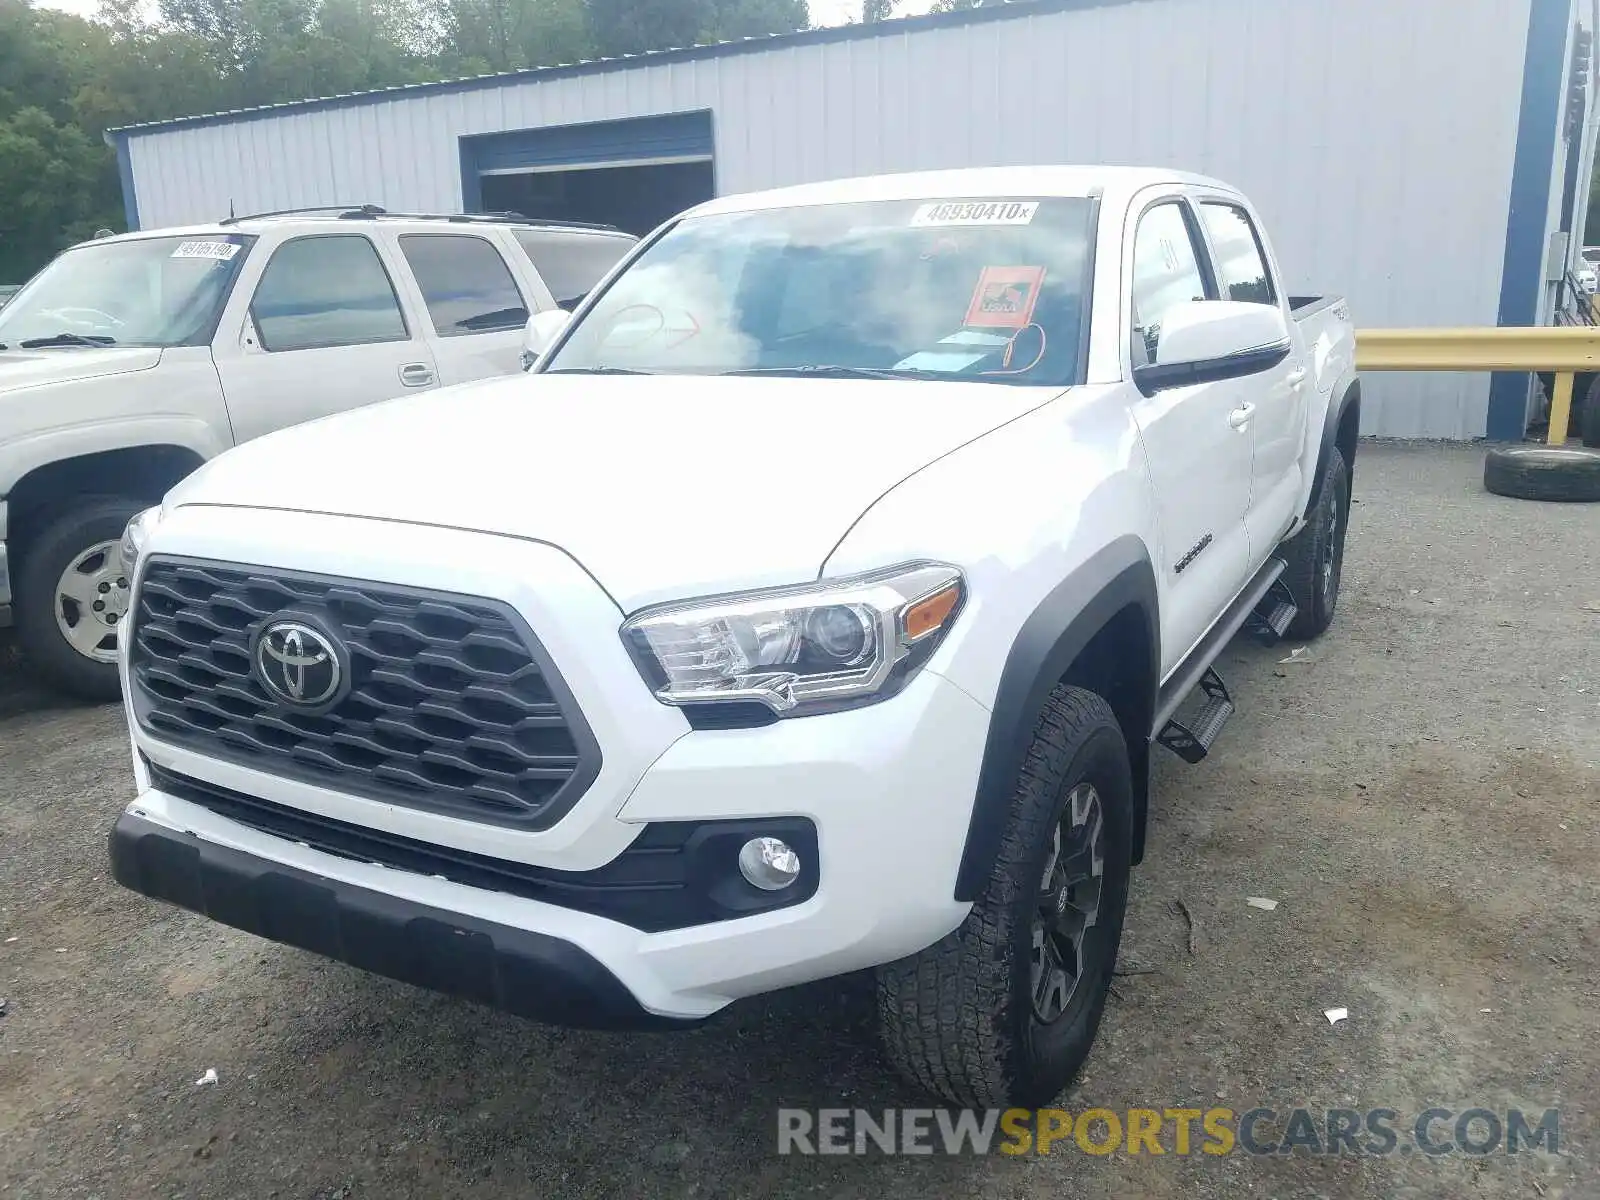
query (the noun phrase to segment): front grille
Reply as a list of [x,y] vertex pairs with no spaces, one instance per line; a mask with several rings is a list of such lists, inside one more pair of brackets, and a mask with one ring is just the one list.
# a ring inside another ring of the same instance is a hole
[[[577,800],[599,769],[599,749],[563,682],[525,623],[506,604],[446,593],[182,559],[152,559],[139,586],[130,651],[134,711],[143,728],[164,741],[232,762],[353,794],[454,816],[526,829],[548,828]],[[348,652],[349,691],[327,711],[309,711],[276,702],[253,671],[251,649],[255,635],[273,618],[312,620],[334,636]]]
[[[350,861],[373,863],[466,886],[530,899],[615,920],[645,932],[659,932],[735,918],[803,902],[816,892],[818,861],[815,827],[802,818],[777,818],[764,821],[654,822],[645,826],[631,844],[612,861],[588,872],[560,871],[426,843],[272,803],[164,769],[145,758],[153,787],[245,826]],[[735,877],[738,849],[750,836],[781,836],[801,854],[803,876],[782,893],[760,892]]]

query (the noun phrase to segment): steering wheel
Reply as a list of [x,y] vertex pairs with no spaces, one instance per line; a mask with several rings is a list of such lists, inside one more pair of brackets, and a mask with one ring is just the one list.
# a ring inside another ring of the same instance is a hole
[[[121,328],[125,323],[111,314],[95,308],[84,306],[70,306],[45,311],[42,315],[59,318],[71,323],[97,325],[115,328]],[[68,314],[85,314],[97,319],[86,322],[78,320]]]

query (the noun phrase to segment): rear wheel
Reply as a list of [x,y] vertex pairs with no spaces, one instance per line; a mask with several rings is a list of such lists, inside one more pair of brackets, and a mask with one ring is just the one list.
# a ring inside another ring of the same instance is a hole
[[887,1053],[899,1070],[921,1086],[957,1104],[981,1107],[1045,1105],[1070,1083],[1090,1050],[1106,1001],[1120,942],[1131,862],[1131,775],[1128,753],[1119,725],[1104,698],[1079,688],[1057,685],[1041,714],[1010,807],[1001,849],[983,892],[961,927],[928,949],[878,970],[880,1025]]
[[110,701],[118,698],[117,649],[119,632],[128,610],[129,582],[122,570],[119,551],[123,529],[141,505],[129,498],[99,497],[84,500],[55,516],[27,547],[16,587],[16,620],[21,647],[39,674],[55,687],[87,700]]
[[1323,466],[1319,495],[1306,526],[1286,545],[1287,566],[1283,576],[1298,610],[1286,633],[1299,641],[1317,637],[1329,627],[1334,616],[1340,592],[1349,507],[1349,473],[1341,452],[1333,445]]

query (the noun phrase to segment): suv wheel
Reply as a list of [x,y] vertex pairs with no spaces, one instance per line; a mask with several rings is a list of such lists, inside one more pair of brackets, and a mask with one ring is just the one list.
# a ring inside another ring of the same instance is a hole
[[55,516],[29,544],[19,572],[16,591],[16,621],[22,649],[41,676],[61,690],[92,701],[112,701],[118,698],[117,647],[119,628],[127,613],[129,582],[121,571],[119,550],[123,529],[140,504],[128,498],[101,497],[88,499]]
[[1041,713],[1011,804],[1001,848],[986,887],[961,927],[918,955],[878,968],[880,1026],[889,1057],[909,1079],[957,1104],[980,1107],[1045,1105],[1070,1083],[1088,1054],[1106,1003],[1123,925],[1131,858],[1131,777],[1127,747],[1116,719],[1105,699],[1080,688],[1057,685]]

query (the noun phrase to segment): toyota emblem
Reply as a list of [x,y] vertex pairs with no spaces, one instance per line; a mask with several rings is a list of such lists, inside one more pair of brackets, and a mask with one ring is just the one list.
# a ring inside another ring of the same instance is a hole
[[345,682],[346,674],[338,647],[328,635],[303,620],[281,619],[266,624],[257,640],[253,657],[256,676],[270,696],[287,705],[309,709],[322,707],[338,697]]

